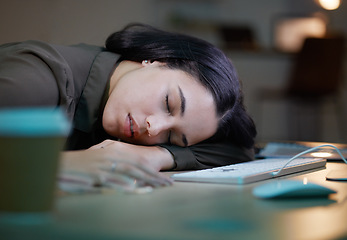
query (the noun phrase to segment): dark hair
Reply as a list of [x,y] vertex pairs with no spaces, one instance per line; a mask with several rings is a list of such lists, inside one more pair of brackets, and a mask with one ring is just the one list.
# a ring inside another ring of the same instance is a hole
[[191,36],[163,31],[144,24],[130,24],[121,31],[111,34],[106,41],[106,49],[121,55],[121,60],[127,60],[139,62],[146,60],[164,62],[170,68],[183,70],[198,79],[212,94],[216,103],[217,115],[221,118],[217,132],[213,137],[214,140],[222,138],[227,138],[236,144],[249,148],[253,146],[256,133],[255,126],[252,120],[246,112],[243,103],[243,98],[240,84],[235,70],[231,62],[221,50],[206,41]]

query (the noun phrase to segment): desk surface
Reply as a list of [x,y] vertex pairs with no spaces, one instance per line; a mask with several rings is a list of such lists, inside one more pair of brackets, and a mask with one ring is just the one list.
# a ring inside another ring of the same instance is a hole
[[347,236],[347,182],[328,181],[324,180],[327,172],[333,169],[343,169],[347,171],[347,164],[327,162],[327,168],[317,171],[290,177],[300,179],[305,177],[309,180],[335,189],[338,193],[323,199],[262,200],[254,198],[251,192],[254,187],[265,181],[241,186],[220,184],[192,183],[175,182],[173,187],[155,189],[152,193],[144,194],[133,194],[115,193],[63,196],[58,198],[52,222],[43,225],[14,227],[8,226],[0,228],[0,233],[3,232],[2,236],[9,236],[13,239],[24,239],[44,239],[152,239],[195,239],[199,240],[206,239],[315,239],[341,239]]

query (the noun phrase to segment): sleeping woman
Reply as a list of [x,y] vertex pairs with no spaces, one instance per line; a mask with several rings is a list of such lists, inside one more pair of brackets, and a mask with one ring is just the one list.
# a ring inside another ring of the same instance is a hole
[[119,173],[153,186],[171,185],[171,181],[158,172],[162,170],[185,170],[200,169],[253,160],[253,148],[256,132],[255,125],[243,106],[243,95],[236,72],[231,62],[221,50],[207,42],[190,36],[159,30],[147,25],[133,24],[109,36],[104,47],[85,45],[64,46],[35,41],[29,41],[5,44],[0,47],[0,107],[43,107],[62,108],[73,124],[73,128],[66,142],[66,148],[62,155],[62,166],[97,173],[101,168],[110,174]]

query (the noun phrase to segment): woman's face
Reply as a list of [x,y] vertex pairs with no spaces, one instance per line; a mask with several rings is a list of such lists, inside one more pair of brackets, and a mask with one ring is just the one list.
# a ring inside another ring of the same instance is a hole
[[216,132],[219,119],[216,115],[216,109],[212,94],[205,89],[198,81],[188,74],[182,71],[170,69],[162,66],[163,64],[158,62],[148,63],[143,62],[133,69],[122,74],[114,84],[111,83],[110,94],[104,110],[103,119],[103,127],[107,133],[126,142],[144,145],[152,145],[156,144],[169,143],[180,146],[187,146],[197,143],[210,137]]

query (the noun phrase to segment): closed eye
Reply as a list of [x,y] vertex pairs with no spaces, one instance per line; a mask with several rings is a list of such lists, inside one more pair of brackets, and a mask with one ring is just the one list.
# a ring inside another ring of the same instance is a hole
[[[165,98],[166,105],[167,111],[169,114],[170,115],[171,115],[171,111],[169,103],[168,94],[167,94]],[[169,130],[168,133],[168,141],[167,139],[168,144],[171,144],[171,130]]]
[[165,99],[167,111],[170,115],[171,113],[170,107],[168,99],[168,94],[167,94]]

